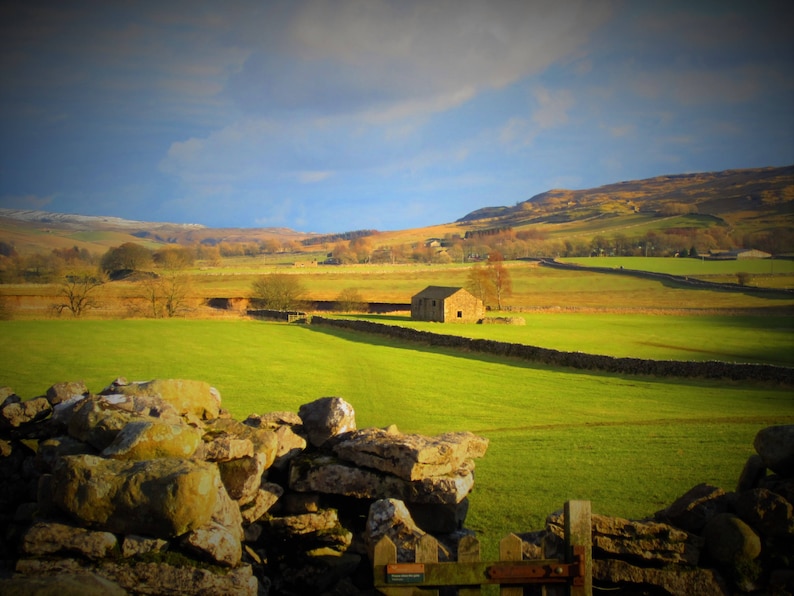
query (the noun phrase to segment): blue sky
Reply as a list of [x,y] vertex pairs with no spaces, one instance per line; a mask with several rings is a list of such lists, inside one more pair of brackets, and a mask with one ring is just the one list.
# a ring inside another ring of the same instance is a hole
[[664,174],[793,164],[794,153],[794,3],[757,1],[429,0],[141,1],[137,2],[1,0],[0,11],[0,207],[236,227],[286,227],[307,232],[337,232],[367,228],[391,230],[451,222],[482,206],[514,204],[551,188],[583,188]]

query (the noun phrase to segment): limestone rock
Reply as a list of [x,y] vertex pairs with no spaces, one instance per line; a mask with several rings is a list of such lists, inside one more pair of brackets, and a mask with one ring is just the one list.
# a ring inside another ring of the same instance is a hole
[[792,504],[780,495],[763,488],[760,488],[738,494],[734,503],[734,507],[738,516],[755,530],[763,536],[775,536],[779,537],[794,536],[794,517],[792,511]]
[[211,522],[188,533],[182,542],[185,546],[208,557],[215,562],[223,566],[234,567],[242,560],[242,547],[240,539],[235,536],[224,526],[215,522]]
[[110,396],[91,396],[78,402],[75,406],[68,420],[68,434],[74,438],[89,444],[100,450],[108,446],[128,423],[141,418],[140,414],[132,411],[132,407],[127,407],[119,400],[115,400]]
[[289,487],[300,492],[317,492],[327,494],[338,494],[357,498],[380,499],[392,497],[412,503],[457,504],[467,496],[473,487],[473,471],[464,467],[453,475],[434,477],[410,482],[397,477],[354,466],[340,461],[332,456],[321,454],[305,454],[292,461],[290,468]]
[[63,457],[54,470],[52,477],[52,500],[55,505],[88,526],[118,533],[139,533],[165,538],[179,535],[208,523],[216,508],[219,490],[222,486],[218,469],[214,464],[171,458],[140,461],[109,460],[89,455],[78,455]]
[[[417,545],[419,541],[426,533],[417,526],[411,516],[404,502],[397,499],[388,498],[375,501],[370,507],[365,532],[365,540],[370,558],[372,561],[375,546],[382,537],[387,536],[397,547],[397,562],[414,562]],[[446,558],[446,553],[442,553],[439,560]]]
[[245,457],[251,457],[254,453],[254,447],[252,442],[248,439],[239,439],[224,434],[223,436],[215,437],[204,443],[204,457],[207,461],[224,462]]
[[250,441],[253,447],[253,454],[263,454],[265,458],[265,469],[271,467],[275,459],[278,448],[277,438],[274,432],[268,429],[252,427],[232,419],[225,419],[221,418],[208,422],[204,430],[204,440],[206,444],[222,438],[227,437],[231,440]]
[[779,425],[765,428],[759,431],[754,440],[754,447],[763,460],[767,467],[776,473],[787,477],[794,476],[794,425]]
[[759,483],[766,473],[766,466],[762,457],[756,454],[749,457],[740,475],[737,485],[736,491],[740,492],[758,487]]
[[71,382],[63,382],[52,385],[46,392],[46,398],[53,407],[76,396],[83,397],[87,396],[89,392],[83,381],[75,381]]
[[179,415],[194,415],[201,419],[213,419],[218,417],[220,408],[221,400],[219,393],[206,382],[190,380],[172,379],[156,379],[152,381],[127,383],[120,381],[115,382],[101,392],[102,395],[123,395],[129,397],[146,397],[153,398],[171,405]]
[[230,497],[241,505],[245,505],[255,498],[259,489],[266,466],[266,455],[260,453],[255,456],[220,462],[219,467],[222,481]]
[[273,464],[273,467],[280,469],[286,469],[292,459],[300,454],[306,449],[307,445],[306,439],[295,431],[294,427],[285,425],[277,428],[273,431],[276,436],[278,446]]
[[196,428],[183,424],[173,424],[152,419],[150,420],[135,420],[130,422],[117,434],[112,442],[102,452],[102,456],[114,459],[133,460],[145,460],[166,457],[176,457],[189,458],[194,454],[201,443],[202,433]]
[[459,469],[467,459],[483,456],[487,448],[488,441],[471,433],[451,433],[437,437],[395,433],[380,429],[371,428],[352,432],[332,448],[340,458],[360,465],[386,472],[407,480],[419,480],[435,476],[447,475]]
[[126,596],[128,592],[112,581],[89,572],[80,572],[78,573],[38,577],[18,576],[8,579],[0,579],[0,594],[7,596]]
[[124,537],[121,547],[122,556],[126,558],[137,556],[143,554],[155,552],[162,552],[167,550],[169,545],[168,541],[162,539],[130,534]]
[[107,532],[94,531],[54,522],[38,522],[29,528],[22,537],[21,548],[23,553],[32,556],[43,556],[66,552],[77,553],[89,559],[96,560],[106,557],[112,552],[117,545],[117,540],[114,534]]
[[356,430],[355,412],[351,404],[338,397],[325,397],[300,406],[298,413],[310,443],[317,447],[322,446],[327,440],[340,434]]
[[635,593],[632,587],[636,588],[636,593],[648,593],[646,588],[651,587],[657,588],[652,593],[660,593],[675,596],[687,594],[702,596],[724,596],[730,593],[721,577],[713,569],[690,568],[668,568],[662,569],[636,566],[621,560],[607,559],[594,559],[593,564],[593,579],[600,583],[608,582],[619,585],[627,593]]
[[[96,575],[106,578],[132,593],[146,595],[178,594],[185,596],[257,596],[258,582],[250,565],[241,565],[233,569],[220,568],[186,567],[172,565],[162,562],[152,563],[129,560],[119,564],[107,559],[96,565],[92,570]],[[32,559],[22,559],[17,564],[16,571],[27,576],[40,576],[72,574],[85,571],[79,563],[73,560],[62,560],[51,561]]]
[[279,484],[265,482],[261,485],[254,498],[241,509],[242,518],[244,523],[250,524],[256,521],[269,511],[278,500],[284,494],[284,490]]
[[659,565],[681,564],[697,565],[702,547],[701,537],[663,523],[631,521],[621,518],[592,514],[593,545],[594,549],[601,552],[600,558],[616,556],[622,559]]
[[435,534],[449,534],[462,529],[468,512],[469,504],[468,497],[458,503],[449,505],[406,503],[412,517],[418,526],[427,532]]
[[694,487],[677,499],[669,506],[655,515],[657,521],[665,522],[689,532],[699,533],[710,519],[715,515],[727,511],[728,505],[725,490],[706,484],[701,484]]
[[43,473],[47,473],[51,472],[58,460],[62,457],[68,455],[91,454],[96,454],[96,450],[88,444],[68,436],[59,436],[40,441],[39,443],[35,461],[36,469]]
[[329,548],[336,551],[343,552],[349,547],[352,541],[352,533],[341,525],[336,509],[326,509],[319,512],[294,515],[269,517],[261,522],[266,533],[275,539],[281,549],[289,550],[292,556],[297,552],[303,553],[322,548]]
[[[45,397],[39,397],[22,402],[11,400],[10,403],[5,403],[0,409],[0,428],[18,428],[25,425],[35,423],[48,417],[52,412],[52,407]],[[5,401],[9,402],[7,398]]]
[[706,542],[706,549],[712,560],[718,563],[733,565],[739,562],[755,560],[761,552],[761,544],[759,536],[744,522],[740,518],[728,513],[716,515],[708,524],[704,531],[704,538]]

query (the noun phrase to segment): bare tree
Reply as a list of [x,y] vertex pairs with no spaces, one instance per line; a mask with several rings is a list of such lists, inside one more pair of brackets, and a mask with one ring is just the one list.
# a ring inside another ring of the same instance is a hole
[[254,281],[252,285],[251,302],[255,307],[276,310],[293,310],[298,309],[305,290],[298,276],[280,273],[274,273],[262,276]]
[[493,286],[498,310],[502,310],[503,299],[512,294],[512,281],[508,270],[504,265],[504,258],[500,252],[493,252],[489,254],[487,265],[487,270]]
[[154,318],[166,317],[172,318],[188,310],[187,299],[189,292],[189,282],[187,277],[172,271],[162,276],[147,278],[140,282],[141,293],[148,306],[148,310]]
[[100,276],[86,273],[80,274],[72,274],[65,276],[59,287],[58,295],[66,301],[54,305],[54,309],[59,315],[65,310],[70,311],[73,317],[81,317],[87,310],[98,307],[98,303],[95,296],[96,290],[104,284],[104,278]]

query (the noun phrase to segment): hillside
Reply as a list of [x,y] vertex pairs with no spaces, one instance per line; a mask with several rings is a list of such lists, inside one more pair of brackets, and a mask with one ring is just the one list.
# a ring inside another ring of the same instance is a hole
[[[432,238],[452,237],[501,229],[523,231],[546,240],[588,242],[598,236],[623,235],[640,238],[650,232],[679,234],[697,230],[720,230],[723,235],[730,232],[735,238],[776,237],[776,253],[794,252],[794,166],[659,176],[641,180],[625,181],[583,190],[552,189],[513,206],[484,207],[468,214],[454,222],[429,225],[423,228],[382,232],[370,231],[373,246],[416,246]],[[136,242],[152,248],[168,244],[264,243],[274,241],[295,250],[330,250],[337,242],[332,234],[324,237],[283,228],[212,228],[199,225],[134,221],[111,217],[84,216],[20,210],[0,209],[0,241],[12,245],[18,254],[24,254],[76,247],[96,253],[126,242]],[[302,246],[300,242],[313,238],[321,242],[318,246]],[[339,230],[340,239],[350,231]]]
[[794,221],[794,165],[776,168],[761,168],[660,176],[647,179],[620,182],[591,189],[576,190],[554,189],[534,196],[512,207],[486,207],[467,214],[457,222],[475,225],[486,220],[491,227],[506,226],[517,227],[535,224],[557,224],[611,217],[627,216],[639,213],[664,216],[694,214],[713,217],[717,222],[748,232],[772,231],[782,228],[791,228]]

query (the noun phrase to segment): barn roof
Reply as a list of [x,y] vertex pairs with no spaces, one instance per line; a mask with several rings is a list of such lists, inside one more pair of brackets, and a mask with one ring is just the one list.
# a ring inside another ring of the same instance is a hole
[[445,299],[464,289],[460,287],[430,286],[429,286],[415,295],[414,298]]

